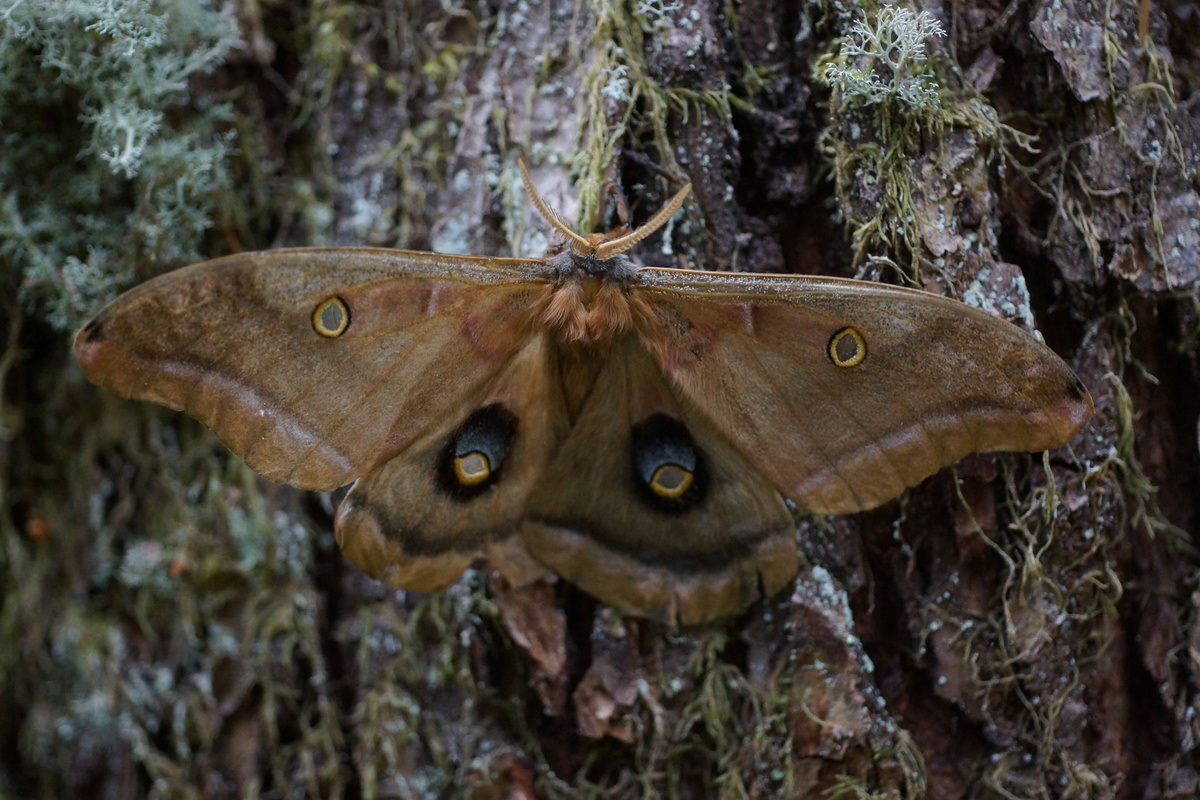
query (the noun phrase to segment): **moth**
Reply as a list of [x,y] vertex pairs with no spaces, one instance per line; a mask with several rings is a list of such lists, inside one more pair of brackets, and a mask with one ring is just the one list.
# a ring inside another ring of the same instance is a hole
[[117,394],[181,409],[213,429],[229,448],[268,479],[323,492],[354,482],[336,514],[335,535],[346,557],[367,573],[395,587],[432,591],[452,583],[482,550],[508,579],[523,583],[548,568],[613,607],[676,624],[693,624],[732,614],[789,583],[798,568],[794,518],[785,497],[812,513],[839,514],[871,509],[971,452],[1052,449],[1069,441],[1092,415],[1092,400],[1080,380],[1056,354],[1022,329],[961,302],[924,292],[856,280],[638,267],[625,253],[659,228],[683,205],[690,183],[644,225],[628,233],[580,235],[538,196],[522,162],[521,171],[534,206],[566,243],[543,258],[480,257],[370,248],[301,248],[239,254],[196,264],[155,278],[119,297],[78,332],[74,351],[87,377]]

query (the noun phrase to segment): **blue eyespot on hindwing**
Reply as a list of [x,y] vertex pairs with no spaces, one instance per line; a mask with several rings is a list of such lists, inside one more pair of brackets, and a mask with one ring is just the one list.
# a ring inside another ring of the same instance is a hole
[[682,513],[696,507],[706,497],[708,476],[704,460],[687,429],[681,422],[663,413],[655,413],[636,423],[631,430],[631,445],[635,479],[638,496],[651,507],[668,513]]
[[481,495],[501,479],[503,469],[518,423],[516,416],[500,403],[492,403],[474,411],[448,439],[439,456],[437,466],[437,482],[439,487],[456,499],[466,501]]

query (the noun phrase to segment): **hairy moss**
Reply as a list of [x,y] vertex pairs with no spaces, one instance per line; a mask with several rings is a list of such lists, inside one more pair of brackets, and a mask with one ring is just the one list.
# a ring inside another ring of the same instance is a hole
[[593,0],[589,7],[593,15],[591,61],[584,76],[581,101],[587,115],[572,169],[581,191],[580,220],[582,230],[593,230],[601,211],[605,196],[598,190],[609,176],[616,149],[629,139],[641,139],[645,148],[655,152],[660,167],[676,177],[682,175],[668,129],[672,117],[686,125],[691,119],[700,120],[704,106],[713,110],[719,119],[727,121],[733,116],[728,86],[696,89],[664,86],[652,77],[647,54],[665,23],[666,14],[679,13],[682,7],[655,2],[634,3],[631,14],[619,0]]

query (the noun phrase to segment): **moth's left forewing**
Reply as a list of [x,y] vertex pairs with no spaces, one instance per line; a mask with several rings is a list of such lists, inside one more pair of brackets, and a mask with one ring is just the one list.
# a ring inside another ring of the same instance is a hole
[[212,429],[235,452],[266,477],[303,488],[329,490],[364,475],[459,409],[454,404],[491,381],[502,363],[530,337],[538,303],[551,292],[552,270],[539,260],[489,259],[363,248],[303,248],[241,254],[205,262],[162,275],[122,295],[81,330],[74,345],[77,357],[89,379],[123,396],[159,403],[188,413]]
[[792,276],[767,276],[646,269],[639,272],[640,334],[682,396],[729,436],[745,456],[787,496],[812,512],[845,513],[874,507],[969,453],[1003,450],[1036,451],[1066,443],[1092,415],[1091,399],[1076,376],[1050,349],[1011,324],[953,300],[922,292],[858,281]]

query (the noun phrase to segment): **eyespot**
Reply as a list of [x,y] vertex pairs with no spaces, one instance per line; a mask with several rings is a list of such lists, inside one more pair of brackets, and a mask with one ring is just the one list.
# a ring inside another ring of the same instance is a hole
[[663,413],[655,413],[638,422],[631,428],[631,442],[635,481],[638,494],[650,507],[670,513],[680,513],[691,509],[704,500],[707,487],[707,473],[704,460],[685,426],[679,421]]
[[837,367],[853,367],[859,365],[865,359],[867,351],[865,341],[859,332],[851,327],[843,327],[833,334],[827,348],[828,357]]
[[502,479],[502,473],[518,423],[516,416],[500,403],[492,403],[473,412],[447,440],[439,456],[436,468],[436,481],[439,488],[456,499],[466,501],[478,496]]
[[694,480],[694,473],[675,464],[664,464],[657,469],[648,484],[649,488],[659,496],[669,499],[676,499],[684,495]]
[[330,338],[336,338],[342,335],[348,327],[350,322],[350,315],[348,307],[340,297],[332,296],[318,305],[312,315],[312,324],[315,331],[321,335]]
[[492,474],[491,464],[486,454],[478,451],[473,451],[463,456],[454,457],[454,467],[455,477],[462,486],[472,486],[486,481]]

